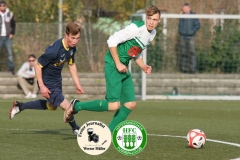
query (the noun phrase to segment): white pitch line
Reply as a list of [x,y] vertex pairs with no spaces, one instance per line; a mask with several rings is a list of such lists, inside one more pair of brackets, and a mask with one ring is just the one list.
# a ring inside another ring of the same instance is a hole
[[[219,143],[230,145],[238,147],[240,147],[240,144],[236,143],[228,142],[218,140],[208,139],[208,138],[205,140],[209,141]],[[150,136],[154,136],[169,137],[184,138],[186,138],[186,136],[179,136],[167,135],[153,134],[147,134]]]

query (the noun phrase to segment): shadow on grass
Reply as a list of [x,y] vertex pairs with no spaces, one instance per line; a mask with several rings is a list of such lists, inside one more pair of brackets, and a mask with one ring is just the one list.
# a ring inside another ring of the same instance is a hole
[[60,129],[58,130],[29,130],[29,132],[17,132],[19,133],[15,132],[10,134],[41,134],[45,135],[43,134],[53,135],[55,136],[60,135],[62,136],[63,135],[68,137],[61,139],[64,140],[76,139],[77,136],[70,130],[64,129]]
[[191,147],[187,145],[186,147],[185,145],[185,148],[194,149],[204,149],[204,147],[198,148],[191,148]]

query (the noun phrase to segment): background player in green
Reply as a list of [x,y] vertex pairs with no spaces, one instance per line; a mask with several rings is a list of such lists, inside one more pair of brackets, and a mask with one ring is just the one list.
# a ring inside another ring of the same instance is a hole
[[[46,49],[43,54],[39,57],[35,66],[35,71],[38,83],[40,90],[42,96],[48,100],[39,100],[31,101],[24,103],[18,101],[14,101],[12,107],[10,111],[10,119],[14,118],[15,115],[26,109],[51,110],[56,110],[58,106],[65,110],[69,107],[70,103],[64,96],[62,93],[62,78],[61,74],[63,67],[66,61],[68,63],[69,71],[71,75],[75,85],[77,93],[81,94],[81,93],[85,92],[80,84],[78,76],[77,69],[75,62],[74,57],[76,50],[76,46],[80,38],[80,32],[81,34],[80,26],[76,23],[73,22],[66,25],[66,32],[64,38],[59,39],[49,46]],[[69,122],[75,135],[78,133],[79,126],[76,123],[73,116],[71,116]]]
[[141,57],[141,53],[150,43],[154,38],[156,34],[156,28],[160,21],[161,14],[159,9],[155,6],[151,6],[145,9],[146,15],[146,21],[137,21],[132,23],[125,28],[117,32],[110,36],[107,42],[109,49],[106,54],[104,58],[105,64],[104,69],[106,84],[106,100],[97,100],[86,102],[81,102],[76,99],[72,100],[73,102],[65,112],[64,115],[64,121],[69,122],[71,116],[75,113],[82,110],[95,111],[116,111],[115,115],[109,125],[111,132],[113,132],[114,128],[121,122],[125,120],[130,113],[136,106],[136,102],[134,89],[134,85],[131,74],[128,70],[128,65],[130,60],[133,58],[138,65],[146,74],[151,74],[152,67],[144,63]]

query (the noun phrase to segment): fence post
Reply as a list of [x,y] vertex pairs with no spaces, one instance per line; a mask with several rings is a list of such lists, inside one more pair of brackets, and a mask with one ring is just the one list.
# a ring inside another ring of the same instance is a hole
[[59,0],[58,4],[59,3],[58,5],[59,9],[59,13],[58,11],[59,15],[58,20],[59,18],[58,23],[58,37],[61,38],[62,38],[62,27],[63,29],[62,24],[62,4],[63,0]]
[[[141,87],[141,100],[146,100],[146,72],[145,74],[142,70],[141,75],[141,81],[142,79],[141,84],[142,82]],[[144,57],[142,57],[144,62],[147,63],[147,48],[145,48],[142,52],[142,56]]]

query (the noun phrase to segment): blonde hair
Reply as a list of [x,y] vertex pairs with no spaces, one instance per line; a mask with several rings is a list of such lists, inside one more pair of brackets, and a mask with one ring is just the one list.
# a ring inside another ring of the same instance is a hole
[[145,11],[146,15],[149,16],[154,16],[152,15],[159,13],[157,14],[161,15],[161,11],[155,6],[150,6],[146,8]]

